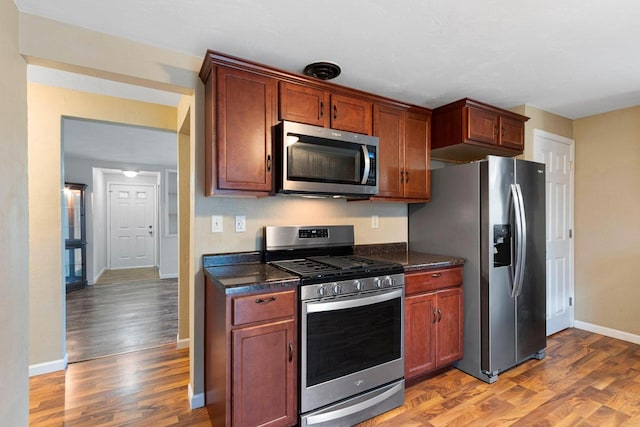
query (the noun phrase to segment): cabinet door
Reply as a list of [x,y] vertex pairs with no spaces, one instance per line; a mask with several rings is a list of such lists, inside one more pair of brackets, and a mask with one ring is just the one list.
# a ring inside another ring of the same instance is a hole
[[521,152],[524,150],[524,122],[510,117],[501,116],[500,121],[500,135],[499,142],[501,146],[518,150]]
[[406,117],[405,148],[405,171],[404,175],[405,197],[417,199],[429,199],[430,192],[429,177],[429,115],[413,112],[408,112]]
[[272,192],[272,128],[276,122],[275,114],[276,108],[277,83],[275,79],[243,71],[223,67],[219,67],[217,73],[217,142],[218,188],[225,190],[241,190],[263,192]]
[[280,107],[279,114],[281,119],[325,127],[330,127],[330,97],[328,92],[315,88],[287,82],[280,82],[279,89],[279,95]]
[[402,179],[403,170],[405,121],[403,109],[380,105],[377,104],[373,106],[374,115],[373,124],[373,135],[379,138],[378,158],[379,174],[378,180],[379,188],[378,197],[400,198],[404,197],[404,185]]
[[437,329],[436,353],[437,367],[448,365],[462,358],[463,354],[463,297],[461,288],[457,288],[437,292],[437,314],[438,318]]
[[233,370],[232,375],[232,423],[233,427],[256,426],[291,426],[296,424],[297,374],[295,351],[295,336],[294,319],[271,323],[259,326],[239,329],[232,331]]
[[341,130],[369,135],[372,135],[372,103],[362,100],[341,95],[331,95],[331,128]]
[[437,316],[435,303],[436,299],[435,293],[428,293],[405,298],[405,378],[411,378],[430,371],[436,368],[435,341],[435,323]]
[[473,141],[495,145],[497,145],[498,137],[498,115],[494,112],[489,111],[469,106],[470,107],[465,107],[467,111],[467,133],[466,138]]

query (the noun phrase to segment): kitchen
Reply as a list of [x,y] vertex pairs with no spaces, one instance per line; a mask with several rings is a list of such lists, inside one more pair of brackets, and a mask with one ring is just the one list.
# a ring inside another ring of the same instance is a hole
[[[633,126],[625,124],[626,117],[635,117],[635,110],[607,115],[591,119],[567,120],[557,119],[556,124],[550,123],[545,119],[554,117],[532,107],[522,107],[538,113],[543,129],[573,137],[584,147],[582,152],[578,149],[576,164],[585,166],[576,168],[576,228],[584,244],[582,254],[577,247],[576,283],[610,283],[626,295],[634,295],[631,285],[634,269],[632,245],[618,243],[626,241],[623,233],[609,245],[591,244],[591,239],[597,239],[601,215],[593,208],[615,208],[620,205],[613,199],[608,203],[594,203],[593,199],[608,200],[607,182],[633,183],[636,169],[633,163],[633,156],[625,156],[625,146],[632,150],[635,132]],[[340,223],[345,219],[356,225],[356,241],[360,244],[406,241],[406,205],[359,206],[342,202],[322,201],[251,200],[218,201],[199,197],[203,193],[202,170],[196,174],[197,186],[195,226],[199,236],[206,236],[196,239],[196,256],[211,252],[211,248],[220,248],[220,252],[252,250],[259,247],[257,238],[261,225],[267,223],[269,218],[276,218],[283,224],[295,223],[302,216],[309,218],[311,223]],[[597,286],[586,293],[576,295],[576,299],[584,298],[576,307],[577,313],[576,317],[589,323],[607,325],[611,328],[638,335],[632,326],[626,326],[625,317],[632,318],[633,308],[627,306],[633,298],[611,302],[595,293],[601,288]],[[607,255],[613,253],[620,255],[617,259],[631,261],[623,262],[613,279],[603,274],[607,271],[598,259],[606,260]],[[210,215],[218,212],[225,217],[224,232],[220,235],[210,235]],[[608,150],[597,142],[610,138],[611,124],[616,123],[615,129],[620,134],[613,137],[622,144],[620,150]],[[236,214],[247,215],[247,232],[238,237],[233,230],[233,218]],[[621,221],[609,225],[618,236],[618,225],[634,223],[627,213],[615,211],[620,214]],[[370,212],[372,208],[376,210],[380,226],[376,231],[370,227]],[[46,43],[39,48],[33,47],[36,56],[48,57]],[[84,63],[80,59],[60,55],[72,63]],[[37,19],[26,17],[25,22],[37,27]],[[553,130],[558,121],[562,122],[563,131]],[[56,52],[56,40],[51,40],[51,51]],[[620,161],[627,164],[626,168],[616,168]],[[524,111],[524,115],[534,118],[534,114]],[[588,270],[597,267],[601,268],[603,272]],[[196,280],[201,281],[203,277],[199,273]],[[595,304],[594,301],[607,302],[607,304]],[[199,391],[197,377],[194,386]],[[622,307],[614,310],[611,304]]]

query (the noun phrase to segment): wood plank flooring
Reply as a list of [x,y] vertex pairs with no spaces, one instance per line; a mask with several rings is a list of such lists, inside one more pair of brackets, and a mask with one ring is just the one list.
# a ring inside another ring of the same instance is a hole
[[106,426],[210,426],[207,409],[203,408],[191,411],[188,404],[187,387],[189,376],[189,349],[176,349],[175,343],[151,349],[96,359],[69,365],[66,370],[30,378],[30,426],[87,426],[91,427]]
[[[569,329],[548,338],[547,357],[541,361],[532,360],[500,375],[496,384],[488,385],[455,369],[407,388],[404,406],[362,423],[358,427],[388,426],[640,426],[640,346],[576,329]],[[189,367],[188,350],[178,350],[172,345],[144,351],[99,359],[70,365],[66,372],[58,372],[31,378],[31,426],[123,426],[210,426],[206,408],[189,411],[186,388]]]
[[177,279],[158,279],[157,269],[133,269],[139,271],[125,270],[115,270],[105,278],[106,272],[101,279],[102,283],[68,293],[66,297],[66,327],[67,351],[71,363],[104,356],[139,350],[169,343],[176,343],[178,323],[178,288]]

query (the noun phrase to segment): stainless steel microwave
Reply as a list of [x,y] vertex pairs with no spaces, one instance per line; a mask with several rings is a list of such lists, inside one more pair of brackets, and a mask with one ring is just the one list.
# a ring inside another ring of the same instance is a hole
[[379,142],[377,137],[330,129],[287,121],[283,121],[279,128],[277,156],[278,156],[278,189],[280,193],[291,194],[356,197],[369,197],[378,193],[378,179],[379,175],[378,158],[378,148]]

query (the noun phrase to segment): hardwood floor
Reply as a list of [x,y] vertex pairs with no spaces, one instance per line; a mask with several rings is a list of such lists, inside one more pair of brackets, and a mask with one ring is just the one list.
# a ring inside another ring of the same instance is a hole
[[66,294],[66,326],[67,352],[71,363],[104,356],[139,350],[170,343],[176,343],[178,323],[178,288],[177,279],[158,279],[157,269],[110,270],[104,273],[98,284]]
[[[358,427],[390,426],[640,426],[640,346],[572,328],[559,333],[548,339],[547,356],[543,361],[532,360],[500,375],[496,384],[488,385],[455,369],[407,388],[404,406],[362,423]],[[31,426],[109,426],[113,425],[156,426],[210,426],[207,409],[188,410],[186,387],[189,367],[188,350],[176,350],[174,344],[149,350],[110,357],[70,365],[67,371],[31,377]]]
[[191,411],[188,404],[187,387],[189,376],[189,349],[176,349],[175,343],[151,349],[97,359],[69,365],[66,370],[30,378],[30,426],[87,426],[91,427],[106,426],[210,426],[207,409],[201,408]]
[[630,343],[575,329],[568,329],[549,338],[547,344],[547,356],[543,361],[531,360],[500,375],[498,381],[490,386],[455,369],[449,371],[439,376],[407,388],[403,406],[360,424],[359,427],[382,426],[621,426],[640,426],[640,346]]

